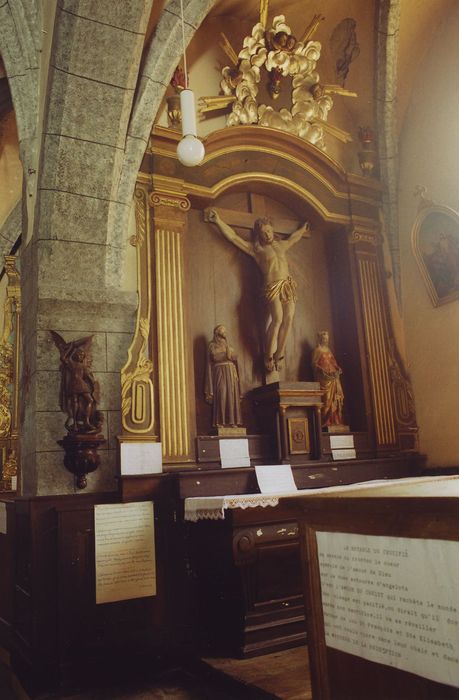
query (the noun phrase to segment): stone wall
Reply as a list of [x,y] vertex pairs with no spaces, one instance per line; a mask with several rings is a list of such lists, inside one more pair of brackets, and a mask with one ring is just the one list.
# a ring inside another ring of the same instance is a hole
[[[134,326],[137,299],[124,278],[128,256],[129,224],[135,181],[158,106],[181,53],[180,3],[171,2],[163,13],[139,74],[151,0],[112,1],[64,0],[46,17],[53,37],[46,36],[50,59],[40,72],[46,76],[46,91],[38,121],[41,145],[35,184],[28,183],[33,206],[29,206],[21,262],[23,286],[23,339],[21,429],[22,492],[27,495],[69,493],[75,489],[72,475],[63,468],[63,451],[55,442],[63,437],[65,416],[59,409],[59,354],[48,331],[55,330],[67,341],[93,334],[93,370],[101,385],[101,409],[105,415],[104,432],[108,442],[102,451],[102,466],[88,478],[88,491],[115,490],[117,446],[120,418],[120,369],[125,361]],[[192,0],[186,7],[188,40],[192,35],[213,1]]]

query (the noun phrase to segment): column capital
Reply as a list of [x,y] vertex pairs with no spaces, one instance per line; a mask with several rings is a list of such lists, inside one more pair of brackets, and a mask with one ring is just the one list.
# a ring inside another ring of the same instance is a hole
[[170,192],[154,191],[150,194],[149,201],[150,206],[154,208],[161,207],[165,207],[180,210],[178,211],[185,212],[191,208],[190,200],[185,196]]
[[378,229],[364,228],[355,226],[349,228],[348,235],[348,242],[353,245],[362,244],[368,244],[376,247],[382,244],[383,238]]

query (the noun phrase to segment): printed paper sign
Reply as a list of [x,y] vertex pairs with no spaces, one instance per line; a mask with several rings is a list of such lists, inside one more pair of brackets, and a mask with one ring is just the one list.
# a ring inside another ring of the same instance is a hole
[[448,685],[459,687],[459,607],[457,591],[459,572],[459,543],[452,541],[373,536],[339,533],[316,532],[317,538],[326,642],[327,646],[379,663],[394,667]]
[[138,475],[158,473],[162,473],[162,454],[161,443],[157,442],[122,442],[120,448],[121,475]]
[[95,506],[95,553],[96,575],[96,600],[97,604],[156,595],[156,575],[153,502],[145,502],[118,504],[105,504]]
[[287,464],[280,464],[278,465],[263,465],[255,466],[256,475],[261,493],[290,493],[295,492],[297,488],[294,480],[291,466]]
[[249,445],[247,439],[221,439],[219,442],[220,455],[222,468],[226,468],[245,467],[250,466]]

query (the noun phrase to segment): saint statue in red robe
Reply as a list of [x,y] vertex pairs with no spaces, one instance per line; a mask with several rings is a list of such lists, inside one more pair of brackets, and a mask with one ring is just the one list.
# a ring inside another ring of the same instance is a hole
[[323,400],[321,412],[322,422],[322,427],[326,427],[339,425],[343,425],[343,409],[344,395],[340,378],[342,371],[329,347],[329,336],[328,331],[320,331],[317,336],[318,340],[312,355],[312,364],[315,380],[318,381],[323,392]]

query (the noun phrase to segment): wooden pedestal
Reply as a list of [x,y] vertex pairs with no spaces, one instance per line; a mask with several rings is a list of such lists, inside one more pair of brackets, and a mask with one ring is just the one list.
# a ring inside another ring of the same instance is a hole
[[[201,653],[249,657],[303,644],[306,640],[303,602],[301,596],[301,577],[297,523],[284,508],[282,502],[276,507],[225,510],[225,519],[183,523],[183,552],[180,556],[185,563],[183,594],[189,602],[186,626],[194,639],[194,648],[199,647]],[[311,461],[306,465],[293,466],[294,479],[299,489],[333,486],[374,479],[406,477],[418,473],[421,460],[417,453],[405,456],[375,460],[350,460],[346,462]],[[215,495],[257,493],[257,486],[253,468],[193,470],[175,475],[180,499]],[[124,477],[123,488],[127,487],[127,479],[133,480],[137,477]]]
[[306,643],[304,608],[301,583],[297,525],[295,521],[285,520],[280,508],[251,508],[246,510],[228,511],[224,521],[203,521],[187,524],[187,531],[190,547],[190,561],[193,577],[196,581],[196,621],[197,643],[204,654],[249,657]]
[[254,389],[252,395],[260,427],[263,431],[277,436],[277,457],[280,462],[300,465],[312,460],[317,460],[321,458],[321,427],[320,412],[322,401],[322,393],[318,382],[278,382]]

